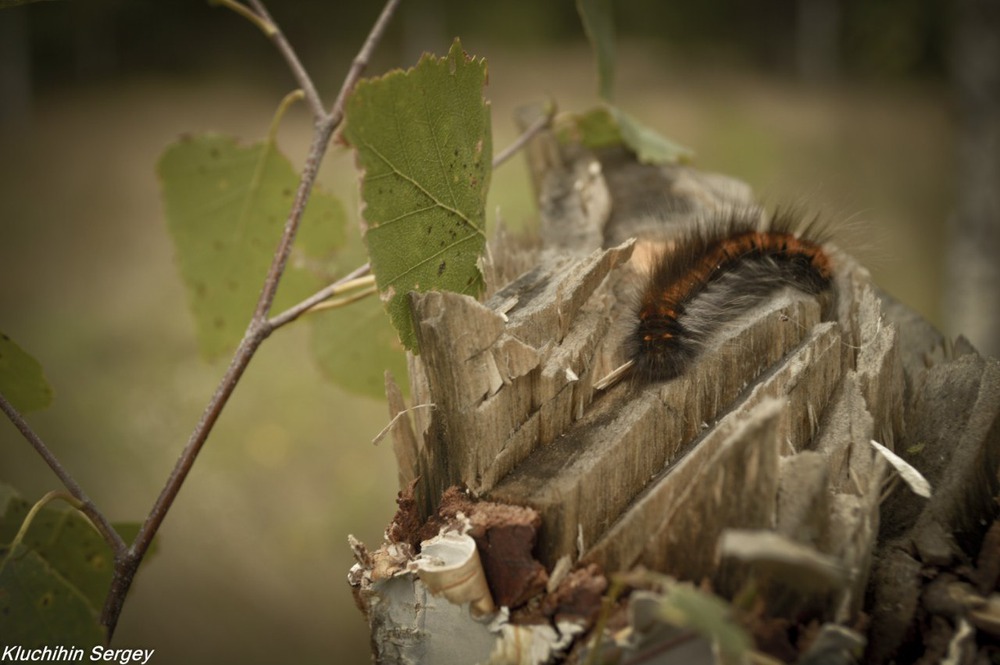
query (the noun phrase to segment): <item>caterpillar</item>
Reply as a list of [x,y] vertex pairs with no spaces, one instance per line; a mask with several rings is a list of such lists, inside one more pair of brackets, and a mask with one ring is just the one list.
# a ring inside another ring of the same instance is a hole
[[799,228],[797,216],[788,211],[765,216],[759,209],[730,211],[724,218],[693,227],[674,241],[671,249],[654,256],[634,309],[634,319],[625,341],[628,371],[634,384],[668,380],[682,374],[721,325],[754,307],[785,286],[791,286],[809,294],[819,294],[831,288],[833,265],[819,238],[809,224]]

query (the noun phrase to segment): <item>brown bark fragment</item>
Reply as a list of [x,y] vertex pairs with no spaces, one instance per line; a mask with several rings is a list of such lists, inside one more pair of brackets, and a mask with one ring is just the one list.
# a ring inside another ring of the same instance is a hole
[[581,620],[590,625],[596,620],[602,608],[603,596],[608,586],[608,581],[602,573],[600,567],[594,564],[570,572],[555,591],[542,600],[541,612],[557,621],[566,620]]

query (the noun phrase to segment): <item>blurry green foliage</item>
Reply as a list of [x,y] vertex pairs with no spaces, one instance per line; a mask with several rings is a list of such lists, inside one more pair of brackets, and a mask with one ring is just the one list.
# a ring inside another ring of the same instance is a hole
[[[104,630],[99,621],[100,612],[112,580],[114,554],[86,518],[76,511],[60,506],[45,505],[35,516],[21,541],[12,552],[11,546],[32,506],[7,485],[0,483],[0,632],[5,644],[17,644],[25,648],[62,644],[84,647],[104,643]],[[138,524],[121,524],[114,527],[127,542],[137,534]]]
[[732,607],[725,601],[688,583],[677,582],[662,576],[665,586],[659,607],[661,617],[666,621],[677,626],[691,629],[716,645],[721,655],[732,660],[726,662],[741,662],[747,650],[752,647],[752,642],[746,631],[734,621]]
[[693,159],[693,152],[648,128],[620,109],[612,105],[605,105],[578,115],[568,115],[561,119],[557,134],[562,142],[579,142],[590,148],[600,148],[618,145],[623,145],[636,154],[640,162],[648,164],[664,164]]
[[52,391],[37,360],[26,352],[4,333],[0,331],[0,392],[21,414],[47,407],[52,401]]
[[[311,344],[313,353],[322,372],[327,378],[350,392],[380,400],[384,399],[384,372],[389,369],[395,377],[406,377],[406,360],[403,348],[383,306],[377,297],[372,296],[340,308],[309,314],[308,319],[312,326]],[[354,233],[348,236],[347,245],[337,260],[349,269],[363,264],[368,260],[360,235]]]
[[609,102],[613,100],[616,52],[616,44],[615,29],[612,11],[613,6],[611,0],[576,0],[577,9],[585,31],[593,49],[597,68],[598,80],[598,93],[600,97]]
[[[299,176],[271,139],[245,147],[232,138],[212,134],[184,138],[167,149],[158,165],[168,226],[175,246],[176,256],[196,323],[200,348],[206,357],[213,358],[233,349],[240,340],[251,317],[297,189]],[[326,282],[321,271],[308,269],[310,265],[321,265],[345,240],[345,214],[341,203],[317,186],[310,197],[288,266],[272,310],[276,313],[313,293]]]
[[577,0],[576,4],[586,33],[591,43],[598,75],[598,94],[604,102],[603,106],[581,114],[565,118],[560,136],[563,140],[578,141],[591,148],[597,148],[615,145],[623,145],[635,154],[640,162],[648,164],[665,164],[689,159],[694,155],[691,151],[662,136],[613,104],[616,57],[614,17],[610,0]]

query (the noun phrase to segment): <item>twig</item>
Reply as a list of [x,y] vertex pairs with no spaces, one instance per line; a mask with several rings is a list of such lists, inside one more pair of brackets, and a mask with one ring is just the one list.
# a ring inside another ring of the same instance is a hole
[[330,116],[332,122],[336,127],[342,121],[347,97],[353,89],[361,75],[366,68],[376,45],[380,40],[389,22],[399,3],[399,0],[388,0],[361,49],[355,57],[342,85],[337,97],[331,109]]
[[271,32],[264,31],[274,43],[289,66],[299,86],[305,94],[307,102],[315,120],[319,121],[327,116],[321,99],[316,88],[306,70],[301,63],[296,53],[278,26],[273,20],[261,0],[248,0],[258,16],[274,28]]
[[550,127],[555,114],[555,106],[553,105],[550,112],[543,116],[536,119],[513,143],[493,157],[492,167],[496,168],[506,161],[531,140],[537,134],[544,129]]
[[274,330],[295,320],[320,303],[348,289],[353,287],[349,285],[355,282],[370,272],[370,264],[366,263],[352,272],[297,304],[270,319],[269,323]]
[[423,408],[428,408],[435,409],[437,404],[418,404],[398,412],[390,421],[372,440],[372,445],[378,445],[384,437],[388,434],[391,429],[402,417],[406,416],[411,412]]
[[35,449],[71,494],[79,503],[78,509],[87,516],[117,556],[125,551],[127,546],[121,537],[72,476],[62,465],[44,442],[31,428],[23,417],[4,396],[0,393],[0,407],[21,434]]
[[[258,347],[275,329],[304,312],[308,307],[297,312],[290,310],[273,320],[267,318],[289,257],[292,245],[332,134],[342,119],[344,101],[357,82],[399,1],[389,0],[353,62],[331,113],[318,113],[314,135],[290,212],[251,320],[226,372],[212,396],[165,485],[133,543],[123,555],[116,558],[115,572],[102,614],[102,621],[111,640],[125,600],[139,566],[218,418]],[[274,38],[294,71],[312,107],[319,97],[309,92],[312,85],[290,47],[281,39]],[[260,2],[251,0],[264,19],[273,24]]]
[[268,272],[252,318],[223,378],[211,398],[158,498],[136,537],[121,568],[117,567],[102,615],[102,622],[107,628],[110,640],[135,573],[161,524],[177,496],[201,449],[258,347],[275,330],[266,319],[288,259],[292,244],[317,174],[319,163],[327,148],[332,127],[329,122],[320,122],[317,127],[285,228]]

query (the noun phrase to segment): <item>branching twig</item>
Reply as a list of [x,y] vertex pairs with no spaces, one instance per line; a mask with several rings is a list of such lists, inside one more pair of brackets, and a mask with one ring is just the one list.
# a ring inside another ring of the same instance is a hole
[[274,29],[268,35],[288,64],[299,86],[305,94],[307,102],[311,110],[315,120],[319,121],[326,116],[322,101],[310,77],[298,58],[296,53],[280,29],[271,17],[266,8],[260,0],[248,0],[257,16],[267,22]]
[[24,437],[35,449],[73,496],[79,503],[78,509],[87,516],[117,556],[126,550],[126,544],[107,519],[66,469],[62,465],[44,442],[31,428],[23,417],[4,396],[0,393],[0,408]]
[[308,311],[327,300],[351,288],[355,288],[360,280],[370,272],[370,264],[367,263],[330,285],[317,292],[308,298],[268,320],[272,328],[276,329],[295,320]]
[[[351,66],[331,111],[327,113],[311,80],[292,49],[260,0],[249,0],[253,10],[235,0],[216,1],[254,22],[277,46],[291,68],[316,119],[315,132],[290,212],[251,320],[223,378],[211,398],[159,496],[131,546],[127,546],[105,517],[14,407],[0,393],[0,408],[42,457],[67,488],[81,510],[110,545],[115,555],[114,575],[101,618],[110,641],[136,572],[219,416],[260,344],[276,329],[296,319],[311,308],[337,294],[358,286],[357,280],[369,272],[370,266],[366,264],[295,306],[268,320],[268,316],[295,237],[332,134],[343,119],[345,100],[358,81],[400,0],[388,1]],[[363,297],[360,293],[347,296],[351,299]]]
[[[389,0],[351,66],[333,108],[329,114],[322,111],[318,95],[293,51],[272,21],[259,0],[250,0],[257,11],[257,16],[274,27],[274,31],[265,31],[272,37],[291,66],[316,116],[315,132],[290,212],[251,320],[226,372],[212,396],[165,485],[133,543],[122,556],[116,556],[115,574],[104,607],[102,618],[110,641],[136,571],[184,482],[213,427],[258,347],[276,328],[292,320],[308,309],[314,302],[300,309],[294,308],[272,319],[267,318],[289,257],[292,245],[332,134],[343,118],[343,104],[367,65],[372,52],[385,30],[399,0]],[[354,278],[348,275],[341,282]]]
[[541,131],[551,126],[553,120],[555,116],[555,107],[553,104],[549,112],[536,119],[514,142],[499,153],[494,156],[491,167],[496,168],[506,161],[531,140],[537,134]]

